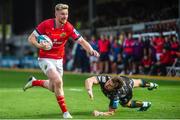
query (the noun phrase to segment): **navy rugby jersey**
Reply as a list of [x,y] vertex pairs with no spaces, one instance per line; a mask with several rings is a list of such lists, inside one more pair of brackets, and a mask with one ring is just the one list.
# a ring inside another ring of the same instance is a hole
[[123,87],[113,91],[109,91],[104,88],[105,83],[110,79],[112,78],[111,76],[103,75],[99,75],[98,77],[97,75],[97,80],[98,80],[101,87],[101,89],[105,96],[106,96],[111,100],[120,100],[128,96],[132,96],[132,89],[134,84],[132,79],[129,78],[124,76],[119,76],[123,81]]

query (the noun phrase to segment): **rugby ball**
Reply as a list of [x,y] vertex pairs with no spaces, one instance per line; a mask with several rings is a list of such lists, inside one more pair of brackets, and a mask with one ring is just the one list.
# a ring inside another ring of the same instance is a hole
[[40,43],[44,42],[48,43],[48,48],[44,50],[50,50],[53,46],[53,44],[50,38],[46,35],[40,35],[37,37],[38,43]]

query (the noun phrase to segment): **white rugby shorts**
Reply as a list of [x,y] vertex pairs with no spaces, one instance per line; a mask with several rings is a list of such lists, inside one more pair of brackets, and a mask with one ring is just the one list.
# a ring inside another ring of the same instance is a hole
[[63,59],[57,59],[43,58],[38,58],[38,62],[41,69],[44,73],[45,75],[49,69],[56,69],[62,77],[63,75]]

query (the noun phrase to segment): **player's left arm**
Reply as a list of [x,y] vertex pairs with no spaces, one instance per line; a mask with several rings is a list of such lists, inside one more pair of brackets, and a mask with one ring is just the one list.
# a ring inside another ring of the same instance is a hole
[[95,110],[93,112],[93,116],[97,117],[100,116],[109,116],[114,115],[115,111],[115,109],[109,108],[109,111],[103,112]]
[[85,80],[85,87],[90,98],[93,100],[94,96],[93,98],[93,93],[92,88],[94,84],[99,84],[99,83],[96,77],[94,76],[92,77],[91,77]]
[[92,48],[90,44],[82,37],[81,36],[78,40],[78,42],[86,51],[87,52],[91,55],[98,57],[100,56],[98,52]]
[[93,111],[93,115],[96,117],[99,116],[107,116],[114,115],[115,112],[118,107],[119,103],[119,99],[118,96],[115,96],[113,100],[112,98],[110,101],[109,108],[109,110],[105,112],[97,111],[98,110]]

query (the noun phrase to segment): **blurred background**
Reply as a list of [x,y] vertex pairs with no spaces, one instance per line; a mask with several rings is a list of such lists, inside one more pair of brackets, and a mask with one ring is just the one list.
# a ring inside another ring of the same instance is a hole
[[66,46],[66,54],[64,57],[64,69],[67,71],[71,71],[80,73],[85,72],[96,74],[101,73],[127,74],[160,75],[164,75],[179,76],[180,67],[179,63],[180,53],[180,0],[147,0],[149,1],[141,0],[66,0],[1,0],[0,3],[0,67],[5,68],[31,68],[39,69],[37,61],[38,50],[27,42],[27,37],[35,28],[43,20],[54,17],[54,6],[58,3],[65,3],[70,6],[69,13],[69,20],[82,35],[91,44],[93,48],[98,50],[102,56],[102,54],[108,54],[108,57],[101,57],[98,59],[88,55],[81,47],[70,39]]

